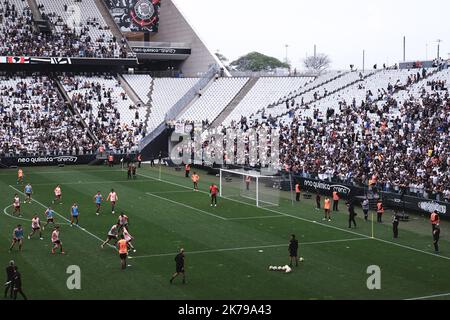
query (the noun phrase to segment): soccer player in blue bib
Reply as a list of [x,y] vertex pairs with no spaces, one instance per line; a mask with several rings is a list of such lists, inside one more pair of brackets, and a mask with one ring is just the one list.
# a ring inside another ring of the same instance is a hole
[[103,196],[101,194],[99,190],[95,196],[94,194],[94,200],[97,208],[96,210],[96,214],[98,217],[100,210],[103,199]]
[[45,211],[46,218],[47,216],[47,221],[45,225],[41,228],[44,230],[47,225],[51,223],[54,225],[54,217],[55,213],[51,207],[47,207],[49,208]]
[[13,237],[11,247],[10,245],[9,251],[11,252],[16,243],[20,244],[19,245],[19,251],[22,251],[22,247],[24,235],[24,232],[21,225],[19,225],[14,229],[13,233]]
[[31,184],[28,183],[25,187],[24,190],[24,192],[26,196],[26,198],[24,202],[25,204],[28,200],[28,203],[31,203],[32,201],[31,197],[32,193],[32,188]]
[[74,220],[76,220],[76,224],[78,227],[79,221],[79,211],[78,206],[75,202],[71,208],[71,228],[73,225]]

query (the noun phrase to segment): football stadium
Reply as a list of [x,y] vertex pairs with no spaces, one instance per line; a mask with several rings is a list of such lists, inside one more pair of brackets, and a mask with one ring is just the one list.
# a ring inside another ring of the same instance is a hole
[[[364,50],[361,65],[347,61],[349,68],[332,68],[331,57],[315,52],[304,59],[304,68],[290,63],[287,56],[284,62],[254,52],[231,63],[207,44],[180,6],[181,0],[2,0],[0,4],[0,243],[0,266],[6,270],[3,300],[230,300],[450,300],[450,96],[450,60],[446,58],[445,41],[437,40],[438,51],[425,59],[416,56],[406,60],[407,39],[402,37],[403,56],[368,66]],[[270,314],[270,307],[260,305],[253,314]],[[267,64],[259,68],[262,58]]]

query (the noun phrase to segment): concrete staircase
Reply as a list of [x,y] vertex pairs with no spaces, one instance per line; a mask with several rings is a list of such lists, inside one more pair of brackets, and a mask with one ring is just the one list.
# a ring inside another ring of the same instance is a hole
[[248,81],[235,97],[233,99],[218,116],[214,121],[212,121],[211,127],[217,127],[221,125],[222,123],[231,113],[240,103],[255,85],[259,79],[260,78],[253,77],[255,78],[250,78]]
[[150,85],[150,90],[148,94],[149,99],[147,104],[145,104],[147,111],[145,118],[144,124],[145,126],[145,130],[147,130],[148,126],[148,122],[150,117],[153,110],[153,102],[152,97],[154,89],[154,83],[153,78]]
[[[200,99],[201,98],[197,95],[178,113],[178,116],[180,116],[184,114],[196,101]],[[210,79],[210,81],[205,85],[207,86],[202,87],[201,92],[202,90],[202,95],[204,95],[212,84],[215,82],[215,78],[214,77]]]
[[79,112],[74,106],[71,99],[70,98],[59,79],[56,76],[51,78],[54,80],[56,84],[58,90],[72,114],[72,116],[79,120],[80,122],[86,130],[89,136],[97,143],[99,142],[98,138],[94,135],[92,131],[91,131]]
[[30,8],[31,9],[34,20],[42,20],[42,16],[37,4],[36,0],[27,0],[28,5]]
[[32,13],[33,19],[33,26],[35,31],[39,33],[49,34],[53,33],[54,29],[54,26],[48,20],[44,20],[40,11],[37,4],[36,0],[27,0],[27,3]]
[[126,80],[121,74],[117,74],[116,78],[118,82],[135,105],[137,105],[144,106],[145,104],[139,97],[130,85]]

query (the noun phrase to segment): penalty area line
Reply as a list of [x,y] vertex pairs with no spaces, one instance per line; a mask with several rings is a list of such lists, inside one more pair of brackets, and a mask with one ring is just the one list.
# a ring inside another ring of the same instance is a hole
[[227,220],[233,221],[244,220],[265,219],[282,218],[288,218],[288,217],[280,215],[273,215],[271,216],[261,216],[243,217],[231,218],[227,218]]
[[[255,246],[241,247],[227,248],[206,250],[196,251],[185,251],[186,254],[197,254],[212,253],[216,253],[232,251],[238,251],[258,249],[286,247],[289,246],[286,244],[278,244],[274,245],[269,245]],[[346,242],[354,241],[371,240],[368,238],[348,238],[350,239],[330,240],[320,241],[299,243],[299,246],[323,244],[328,244]],[[129,257],[131,259],[140,259],[149,258],[171,256],[179,253],[164,253],[162,254],[158,254],[148,255]]]

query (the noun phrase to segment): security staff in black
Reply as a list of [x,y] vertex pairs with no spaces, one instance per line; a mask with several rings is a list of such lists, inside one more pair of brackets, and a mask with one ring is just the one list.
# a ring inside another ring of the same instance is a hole
[[185,276],[184,257],[185,259],[184,253],[184,249],[180,249],[180,251],[176,256],[174,260],[175,260],[176,264],[176,272],[173,274],[171,279],[170,280],[170,285],[177,276],[182,275],[183,277],[182,283],[184,284],[186,283]]
[[18,267],[16,265],[14,268],[15,272],[13,277],[14,289],[13,287],[14,293],[14,300],[17,300],[17,294],[20,293],[24,300],[27,300],[27,298],[23,291],[22,290],[22,286],[21,275],[18,271]]
[[131,164],[128,164],[127,173],[127,178],[128,180],[132,178],[132,171]]
[[293,261],[294,259],[297,267],[298,265],[298,241],[295,236],[296,235],[292,234],[291,237],[289,245],[289,250],[290,264],[291,268],[293,265]]
[[161,165],[162,163],[162,152],[160,151],[158,155],[158,164]]
[[319,193],[317,193],[316,196],[316,210],[320,210],[321,206],[321,197]]
[[352,200],[349,200],[347,203],[349,215],[349,221],[348,219],[349,227],[350,229],[352,224],[353,222],[353,224],[356,229],[356,223],[355,219],[356,213],[354,208],[354,204]]
[[435,253],[439,253],[439,247],[438,243],[440,235],[440,229],[439,225],[436,225],[434,230],[433,231],[433,244],[435,249]]
[[392,224],[393,222],[393,238],[396,239],[398,238],[398,230],[399,222],[400,220],[397,212],[394,213]]
[[15,263],[12,259],[9,264],[6,268],[6,273],[7,277],[6,281],[5,286],[4,298],[6,299],[8,295],[8,291],[9,291],[9,295],[12,300],[13,296],[13,290],[14,282],[13,284],[14,270]]
[[131,169],[132,169],[132,173],[133,179],[136,179],[137,176],[136,171],[137,169],[135,164],[133,162]]

